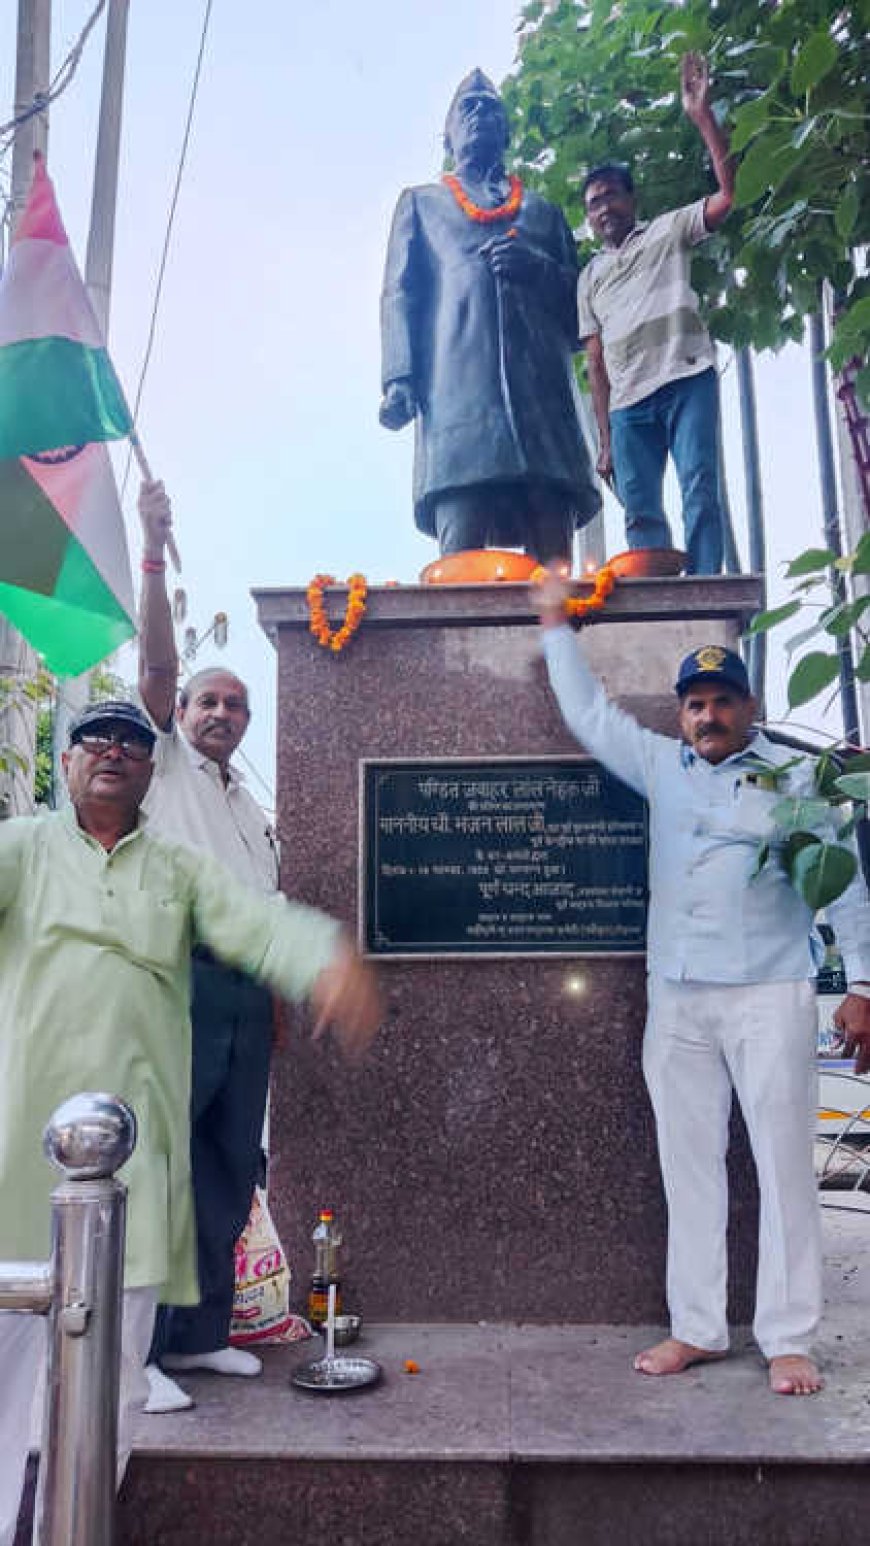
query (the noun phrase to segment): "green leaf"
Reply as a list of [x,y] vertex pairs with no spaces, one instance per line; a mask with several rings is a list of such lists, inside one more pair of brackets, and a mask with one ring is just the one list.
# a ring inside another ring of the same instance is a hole
[[828,799],[834,799],[836,795],[836,787],[837,779],[842,775],[844,770],[841,756],[835,752],[824,751],[817,760],[814,772],[814,783],[817,793],[821,796]]
[[761,872],[770,857],[771,851],[771,846],[769,842],[760,843],[756,856],[756,860],[749,877],[750,880],[755,879]]
[[782,862],[791,879],[793,873],[795,860],[800,852],[809,847],[814,846],[818,847],[822,846],[822,840],[816,835],[805,830],[799,830],[791,833],[783,846],[782,853]]
[[846,324],[848,331],[857,334],[870,329],[870,296],[863,296],[852,303],[841,320]]
[[870,574],[870,532],[865,532],[860,539],[851,557],[849,568],[853,574]]
[[870,800],[870,772],[863,771],[847,772],[836,780],[836,787],[849,798],[866,803]]
[[838,201],[834,211],[834,222],[837,233],[844,242],[848,241],[855,226],[861,207],[861,201],[857,186],[853,181],[848,185]]
[[777,127],[766,132],[753,142],[739,165],[735,185],[735,202],[738,208],[749,206],[771,187],[775,187],[783,176],[785,152],[793,150],[790,144],[790,130]]
[[870,409],[870,365],[863,367],[857,371],[855,380],[856,388],[856,393],[863,408]]
[[851,602],[844,602],[830,609],[820,620],[825,632],[834,637],[846,637],[870,605],[870,596],[862,596]]
[[791,138],[791,143],[796,149],[801,149],[817,128],[819,121],[818,116],[812,116],[801,121],[792,133]]
[[855,666],[855,675],[858,680],[862,682],[866,682],[870,681],[870,646],[866,646]]
[[789,676],[787,690],[789,708],[794,709],[800,707],[810,701],[835,681],[839,673],[839,656],[832,654],[816,651],[809,653],[801,659]]
[[803,646],[822,631],[820,622],[816,622],[813,626],[807,628],[789,637],[785,644],[786,654],[790,661],[793,654],[803,648]]
[[801,96],[812,89],[836,64],[838,56],[837,46],[828,29],[818,31],[807,39],[798,50],[792,70],[790,83],[792,91],[796,96]]
[[766,92],[743,105],[734,112],[734,129],[731,136],[731,149],[736,154],[743,150],[753,138],[767,123],[773,103],[773,98],[770,92]]
[[829,548],[820,549],[812,548],[806,550],[790,563],[786,570],[786,576],[791,578],[810,574],[828,567],[835,561],[837,555]]
[[745,632],[746,636],[765,632],[798,613],[802,604],[797,598],[777,608],[757,613],[752,619]]
[[852,851],[840,845],[831,843],[817,843],[803,847],[795,856],[790,871],[792,884],[810,908],[815,912],[828,905],[844,892],[857,872],[857,861]]
[[[812,836],[812,830],[827,823],[829,812],[827,800],[816,796],[785,796],[776,803],[771,814],[775,825],[783,832],[794,834],[800,832]],[[812,840],[821,841],[817,836]]]

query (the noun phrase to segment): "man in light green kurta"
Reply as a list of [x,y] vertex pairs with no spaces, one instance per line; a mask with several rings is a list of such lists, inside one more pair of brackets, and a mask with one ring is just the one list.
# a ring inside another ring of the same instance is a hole
[[131,1104],[138,1121],[137,1150],[119,1175],[129,1188],[125,1290],[149,1288],[164,1302],[189,1303],[197,1300],[193,1209],[189,1173],[189,1103],[191,1036],[188,1001],[190,950],[196,942],[294,1000],[309,996],[319,1018],[314,1033],[333,1022],[347,1050],[362,1051],[376,1031],[380,1011],[372,976],[347,943],[337,923],[317,911],[242,887],[221,865],[193,851],[150,837],[138,810],[151,776],[152,727],[136,705],[118,702],[90,706],[73,726],[64,764],[72,805],[68,811],[0,823],[0,1259],[44,1259],[49,1251],[49,1196],[57,1177],[42,1154],[42,1132],[55,1107],[78,1090],[107,1089]]

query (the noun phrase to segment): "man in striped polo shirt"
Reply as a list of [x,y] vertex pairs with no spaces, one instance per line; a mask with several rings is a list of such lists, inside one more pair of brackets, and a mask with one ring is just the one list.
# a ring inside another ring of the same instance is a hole
[[582,189],[589,226],[605,248],[582,271],[578,289],[579,332],[586,345],[590,385],[599,434],[598,472],[613,485],[624,508],[629,548],[668,548],[672,543],[661,492],[668,453],[672,456],[681,487],[688,573],[713,574],[721,569],[723,544],[718,478],[719,407],[713,343],[698,313],[698,300],[690,281],[691,249],[724,222],[733,202],[734,168],[726,136],[710,107],[708,66],[704,57],[690,52],[681,61],[682,108],[699,131],[710,154],[718,187],[713,195],[645,222],[637,222],[633,182],[627,166],[613,162],[591,169]]

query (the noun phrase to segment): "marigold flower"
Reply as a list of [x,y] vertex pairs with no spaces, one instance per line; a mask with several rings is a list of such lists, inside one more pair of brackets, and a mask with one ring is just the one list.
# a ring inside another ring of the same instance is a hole
[[333,576],[324,574],[316,574],[305,590],[309,609],[309,629],[320,645],[337,654],[344,648],[358,628],[365,612],[365,600],[367,592],[367,582],[363,574],[355,573],[348,579],[349,595],[344,618],[339,627],[333,630],[327,618],[322,592],[328,586],[337,584]]
[[[596,573],[591,596],[585,597],[568,597],[565,602],[565,612],[567,616],[580,617],[588,613],[602,608],[606,599],[614,588],[616,577],[609,565],[605,563]],[[547,576],[547,569],[540,567],[532,572],[531,583],[539,583]]]
[[[509,197],[503,204],[491,209],[483,208],[475,204],[469,197],[456,176],[445,172],[441,180],[449,188],[461,210],[467,217],[480,224],[489,224],[505,219],[513,219],[518,213],[522,199],[523,187],[520,179],[514,175],[509,176]],[[514,235],[514,231],[507,234]]]

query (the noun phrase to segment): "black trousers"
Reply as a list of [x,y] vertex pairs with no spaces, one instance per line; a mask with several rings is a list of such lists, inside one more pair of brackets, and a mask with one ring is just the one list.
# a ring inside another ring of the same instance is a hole
[[480,484],[467,489],[447,490],[432,498],[436,531],[441,555],[482,548],[493,543],[493,531],[513,532],[513,539],[508,545],[520,545],[541,563],[571,559],[574,525],[570,494],[559,487],[542,483],[506,483]]
[[196,1219],[198,1268],[201,1300],[198,1306],[160,1306],[151,1353],[152,1361],[167,1353],[190,1354],[217,1350],[227,1346],[234,1294],[234,1245],[248,1218],[253,1192],[260,1173],[262,1133],[266,1103],[273,1030],[271,993],[240,972],[225,967],[202,952],[194,955],[192,1008],[193,1044],[191,1111],[191,1163]]

